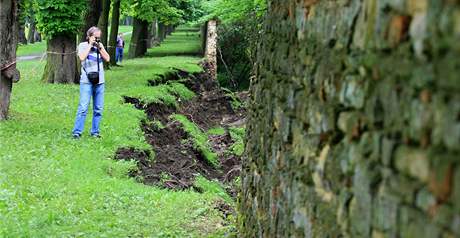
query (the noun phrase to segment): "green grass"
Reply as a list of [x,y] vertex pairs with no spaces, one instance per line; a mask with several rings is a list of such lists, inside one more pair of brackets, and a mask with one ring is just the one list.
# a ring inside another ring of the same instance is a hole
[[234,154],[238,156],[242,156],[244,152],[244,146],[245,146],[244,142],[245,134],[246,132],[244,127],[230,127],[229,130],[230,135],[235,143],[229,148],[229,152]]
[[[159,57],[166,56],[172,54],[176,55],[195,56],[200,54],[201,46],[200,38],[199,33],[195,32],[176,32],[174,37],[167,37],[160,47],[153,48],[148,50],[147,56],[155,57]],[[187,41],[183,39],[194,39],[191,41]]]
[[[189,191],[175,192],[142,185],[127,177],[126,172],[133,168],[133,163],[125,162],[116,162],[112,160],[117,148],[129,146],[144,149],[152,148],[145,141],[139,125],[145,114],[131,105],[122,103],[122,96],[145,95],[153,100],[156,96],[163,98],[176,94],[187,99],[193,95],[178,85],[171,85],[165,90],[161,87],[148,87],[148,80],[175,67],[191,71],[201,70],[196,64],[201,58],[168,56],[160,58],[146,58],[124,61],[124,67],[115,67],[106,73],[105,109],[101,128],[103,139],[93,139],[88,136],[91,114],[87,117],[86,131],[81,140],[73,140],[70,136],[78,103],[79,89],[78,85],[53,85],[39,82],[45,62],[33,61],[20,61],[18,67],[22,74],[22,80],[14,86],[10,109],[11,115],[10,120],[0,123],[0,237],[181,237],[196,237],[221,236],[225,229],[220,225],[223,221],[220,215],[213,207],[216,201],[227,198],[216,186],[199,180],[208,189],[202,194]],[[179,40],[196,40],[178,35]],[[166,42],[162,47],[170,48]],[[184,48],[190,43],[184,42]]]
[[[41,55],[45,52],[46,52],[47,45],[46,40],[42,40],[41,42],[37,42],[33,44],[22,45],[18,45],[17,56],[30,56]],[[119,28],[119,32],[125,33],[133,31],[132,30],[132,26],[120,26]],[[131,34],[127,34],[129,35],[125,35],[125,42],[126,40],[125,47],[125,52],[128,52],[129,48],[129,43],[131,39]],[[27,30],[26,28],[26,32],[28,32]],[[109,30],[110,32],[110,27]]]
[[207,134],[210,135],[224,135],[225,133],[225,129],[221,127],[215,127],[217,128],[212,128],[207,131]]
[[186,116],[179,114],[172,114],[171,118],[181,123],[183,128],[190,136],[193,140],[193,144],[196,149],[201,152],[205,159],[212,165],[216,167],[219,165],[218,157],[210,148],[208,141],[208,137],[206,133],[201,130],[196,124],[188,120]]

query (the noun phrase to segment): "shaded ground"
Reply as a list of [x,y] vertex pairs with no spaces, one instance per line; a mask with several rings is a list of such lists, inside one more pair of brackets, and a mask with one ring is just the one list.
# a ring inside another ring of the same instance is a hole
[[[205,72],[193,74],[177,69],[174,71],[149,82],[153,86],[179,80],[198,95],[192,100],[180,103],[178,108],[171,107],[160,103],[153,103],[145,105],[136,98],[125,97],[125,102],[133,104],[136,108],[144,110],[147,115],[148,121],[143,121],[142,126],[147,142],[152,145],[155,155],[153,160],[148,152],[136,150],[132,148],[121,148],[116,152],[115,160],[138,160],[138,171],[132,172],[131,176],[139,178],[144,184],[158,186],[171,189],[186,189],[191,188],[200,193],[201,188],[195,186],[194,182],[196,175],[201,175],[211,180],[216,179],[224,183],[229,184],[238,176],[241,170],[241,162],[239,156],[226,152],[234,142],[228,131],[228,127],[235,124],[240,126],[244,121],[245,109],[241,108],[236,111],[231,106],[232,97],[226,95],[214,81],[210,80],[209,75]],[[203,154],[194,147],[192,139],[182,128],[181,123],[170,119],[169,116],[175,113],[185,115],[190,121],[194,123],[204,132],[211,128],[224,127],[226,132],[221,135],[208,135],[209,143],[213,152],[218,155],[219,163],[218,167],[213,166],[205,159]],[[236,189],[229,185],[227,190],[231,196],[236,196]]]

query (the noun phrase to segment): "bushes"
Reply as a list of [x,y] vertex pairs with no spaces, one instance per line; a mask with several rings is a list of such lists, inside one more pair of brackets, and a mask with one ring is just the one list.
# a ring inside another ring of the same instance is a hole
[[257,43],[259,39],[262,23],[266,10],[266,4],[265,0],[212,0],[203,5],[205,10],[208,14],[203,19],[207,19],[216,18],[220,19],[218,37],[218,79],[221,86],[236,90],[247,89],[249,86],[250,78],[255,60],[255,55]]

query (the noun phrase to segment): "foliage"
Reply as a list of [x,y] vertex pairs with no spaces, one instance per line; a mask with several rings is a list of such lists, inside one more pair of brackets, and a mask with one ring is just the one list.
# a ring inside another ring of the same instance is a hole
[[201,6],[202,2],[202,0],[170,0],[171,5],[178,9],[179,9],[183,11],[181,24],[182,23],[183,23],[195,21],[202,17],[205,13]]
[[45,34],[46,38],[51,38],[57,35],[64,34],[73,34],[77,33],[80,29],[82,24],[82,17],[81,15],[87,7],[87,0],[36,0],[37,8],[37,18],[38,22],[37,26],[40,31]]
[[256,47],[261,35],[263,17],[266,11],[267,5],[266,0],[213,0],[209,1],[203,1],[203,8],[206,14],[200,21],[205,21],[212,18],[218,18],[220,21],[218,32],[218,80],[221,85],[233,89],[245,89],[249,87],[249,79],[251,75],[256,56]]
[[152,22],[156,19],[168,25],[176,24],[180,21],[182,14],[183,16],[183,11],[176,8],[172,6],[168,0],[130,0],[130,6],[128,11],[130,15],[137,18],[148,22]]
[[200,21],[205,21],[212,18],[217,18],[224,23],[230,23],[244,20],[248,18],[248,16],[253,16],[259,18],[263,17],[265,13],[267,6],[266,0],[207,0],[202,0],[202,7],[206,15]]

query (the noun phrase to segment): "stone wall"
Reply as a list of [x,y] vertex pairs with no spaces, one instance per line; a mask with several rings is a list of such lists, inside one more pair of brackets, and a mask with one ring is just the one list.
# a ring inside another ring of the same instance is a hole
[[252,100],[248,125],[247,157],[243,166],[242,189],[239,206],[240,213],[239,226],[241,237],[460,237],[460,0],[270,0],[264,38],[260,45],[256,75],[251,87]]

